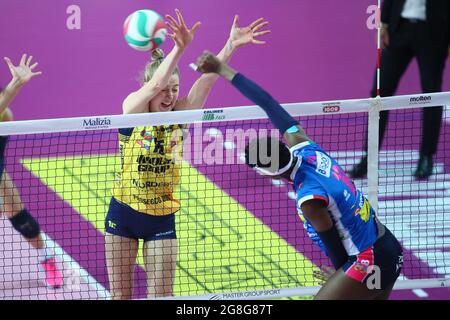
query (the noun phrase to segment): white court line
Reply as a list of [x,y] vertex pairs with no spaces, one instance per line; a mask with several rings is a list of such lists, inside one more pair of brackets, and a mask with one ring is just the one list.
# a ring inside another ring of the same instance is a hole
[[429,251],[416,252],[415,254],[421,259],[430,260],[434,263],[437,264],[439,260],[439,262],[443,262],[450,261],[450,252],[437,251],[433,251],[429,250]]
[[[415,253],[419,252],[423,250],[441,250],[442,248],[450,245],[450,242],[435,242],[434,246],[433,243],[429,243],[425,244],[417,245],[408,244],[408,248]],[[447,272],[443,273],[446,274],[450,274],[450,266],[446,268],[449,268]]]
[[379,208],[385,210],[394,210],[398,212],[403,208],[421,207],[425,207],[431,205],[437,206],[441,206],[450,207],[450,197],[445,198],[431,199],[415,199],[399,200],[395,200],[381,201]]
[[[424,219],[421,221],[414,221],[403,219],[387,219],[383,217],[382,218],[383,220],[388,222],[391,223],[403,223],[407,222],[409,225],[411,229],[417,230],[421,230],[436,231],[450,230],[450,226],[448,221],[442,222],[439,220]],[[423,224],[427,222],[431,222],[434,224],[432,225],[423,226],[425,225]]]
[[277,187],[280,187],[285,185],[286,184],[283,180],[277,179],[271,179],[272,184]]
[[[420,298],[427,298],[429,295],[422,289],[413,289],[412,292],[417,296]],[[396,281],[403,281],[410,280],[409,278],[402,274],[398,277],[398,280]]]
[[[434,222],[439,224],[435,225],[431,225],[427,226],[427,229],[430,230],[441,230],[445,228],[448,229],[450,229],[450,221],[434,221]],[[411,227],[414,228],[421,228],[423,227],[421,223],[418,221],[414,223],[414,222],[409,221]]]
[[427,294],[424,290],[420,289],[415,289],[411,291],[419,297],[422,298],[427,298],[429,297],[428,292]]
[[[419,152],[416,150],[381,150],[379,153],[380,160],[387,161],[411,161],[419,159]],[[364,154],[364,152],[360,151],[333,151],[329,154],[335,159],[351,159],[359,161]]]
[[43,232],[41,232],[44,242],[47,243],[50,248],[54,250],[56,256],[62,259],[65,264],[69,265],[70,269],[74,271],[79,273],[80,278],[86,282],[88,286],[92,287],[96,290],[100,297],[107,299],[111,299],[110,293],[99,283],[68,254],[55,242],[46,234]]
[[450,267],[448,266],[439,266],[437,267],[436,267],[435,271],[440,274],[450,274]]

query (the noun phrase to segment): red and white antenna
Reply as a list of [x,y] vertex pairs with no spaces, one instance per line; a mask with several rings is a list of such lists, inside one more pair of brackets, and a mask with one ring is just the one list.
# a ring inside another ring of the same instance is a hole
[[377,92],[376,90],[377,97],[380,97],[380,79],[381,59],[381,0],[378,0],[377,21],[376,19],[377,25],[378,38],[377,43],[377,56],[378,54],[377,61]]

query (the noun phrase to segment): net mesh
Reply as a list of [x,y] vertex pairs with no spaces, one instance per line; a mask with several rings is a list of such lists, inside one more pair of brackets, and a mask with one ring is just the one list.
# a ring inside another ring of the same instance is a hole
[[[419,109],[407,109],[399,111],[391,111],[386,134],[379,157],[380,162],[379,167],[379,199],[380,207],[379,211],[383,221],[395,234],[401,240],[405,250],[405,262],[403,275],[410,279],[417,279],[441,277],[448,277],[450,256],[448,252],[449,240],[449,219],[445,212],[448,208],[448,186],[449,176],[447,172],[449,147],[448,142],[448,115],[444,115],[439,140],[438,150],[434,157],[433,175],[426,179],[419,180],[414,177],[420,155],[422,136],[422,122],[424,111]],[[425,147],[433,144],[431,134],[425,132]]]
[[[182,203],[176,215],[177,253],[173,291],[174,296],[184,296],[262,290],[269,296],[278,288],[303,288],[319,286],[321,282],[312,275],[322,265],[330,265],[328,258],[310,241],[297,214],[295,195],[290,184],[261,176],[243,163],[243,151],[247,142],[257,136],[277,134],[268,119],[239,117],[246,108],[234,108],[230,117],[225,108],[223,114],[198,111],[202,119],[184,129],[183,158],[180,162],[180,180],[173,195]],[[0,243],[0,299],[102,299],[110,297],[105,246],[105,218],[110,203],[113,187],[122,163],[119,151],[118,130],[107,125],[105,129],[59,132],[74,120],[62,119],[56,127],[44,133],[25,133],[1,123],[2,135],[11,130],[5,154],[5,170],[17,188],[16,196],[4,196]],[[405,250],[403,279],[445,278],[449,271],[448,245],[450,220],[444,215],[448,202],[448,175],[445,171],[447,156],[446,137],[449,133],[444,119],[435,166],[435,174],[425,181],[414,181],[413,173],[419,154],[421,112],[417,109],[393,110],[379,158],[379,217],[403,244]],[[299,118],[309,136],[326,150],[347,171],[361,159],[365,147],[368,104],[366,100],[358,112],[340,113],[346,110],[346,102],[322,104],[309,113],[295,105],[289,107],[296,115],[308,114]],[[20,200],[39,224],[47,247],[56,254],[57,268],[64,276],[64,285],[58,290],[44,287],[47,273],[39,272],[43,257],[13,229],[6,216]],[[157,261],[167,257],[167,248],[150,248],[141,241],[138,246],[132,298],[146,298],[148,288],[158,285],[147,282],[145,270],[154,270]],[[122,117],[120,128],[139,127],[145,122],[147,129],[165,122]],[[186,122],[186,116],[172,115],[167,125]],[[357,187],[367,193],[368,179],[355,180]],[[147,137],[147,142],[137,146],[154,148],[158,142]],[[12,186],[4,183],[3,190],[7,195],[13,193]],[[154,259],[144,259],[145,252],[156,252]],[[113,271],[126,273],[127,266],[118,267]],[[37,123],[29,122],[19,126],[33,127]],[[160,164],[147,162],[153,169]],[[83,119],[83,126],[93,126]],[[163,272],[161,278],[171,278]]]

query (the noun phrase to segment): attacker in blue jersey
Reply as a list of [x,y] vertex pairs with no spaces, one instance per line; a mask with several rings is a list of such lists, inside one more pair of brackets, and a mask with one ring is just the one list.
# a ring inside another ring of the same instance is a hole
[[269,94],[256,84],[222,62],[209,52],[205,52],[197,61],[197,70],[202,73],[216,73],[232,83],[239,91],[263,109],[286,140],[286,144],[273,137],[260,138],[250,142],[246,148],[246,163],[262,174],[274,178],[283,178],[292,183],[297,196],[297,208],[309,236],[330,259],[336,271],[329,278],[315,297],[317,299],[388,299],[401,270],[403,263],[402,247],[392,233],[378,220],[374,211],[369,202],[346,175],[344,171],[330,155],[308,137],[300,124],[287,113]]

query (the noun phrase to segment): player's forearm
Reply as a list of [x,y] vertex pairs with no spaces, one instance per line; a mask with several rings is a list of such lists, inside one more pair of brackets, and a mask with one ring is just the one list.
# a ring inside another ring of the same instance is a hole
[[293,127],[299,127],[300,125],[272,96],[258,85],[241,74],[236,72],[230,68],[223,68],[220,72],[221,75],[230,80],[233,85],[244,95],[256,104],[258,105],[265,111],[275,127],[279,129],[281,134],[283,134],[289,129]]
[[228,39],[225,45],[222,49],[217,56],[217,57],[221,62],[228,63],[234,53],[236,48],[233,45],[231,39]]
[[154,74],[151,80],[143,86],[154,86],[156,85],[162,88],[166,87],[169,81],[177,66],[180,59],[184,52],[185,51],[176,45],[172,50],[157,69]]
[[[229,66],[227,64],[230,60],[235,51],[235,47],[233,46],[232,41],[228,38],[227,42],[220,52],[217,54],[217,58],[223,63],[223,65]],[[218,79],[219,75],[215,73],[209,73],[208,74],[204,74],[201,78],[210,80],[212,83],[216,81]]]
[[[217,55],[217,57],[223,64],[224,65],[228,66],[227,64],[230,60],[235,51],[235,47],[233,46],[232,41],[228,39],[225,45],[222,49]],[[213,73],[207,73],[209,74],[204,74],[202,77],[217,79],[220,75]]]
[[[218,79],[219,75],[215,73],[207,73],[209,74],[204,74],[195,82],[190,91],[188,97],[188,105],[196,107],[203,107],[214,85]],[[222,62],[227,63],[231,58],[235,50],[230,39],[229,38],[227,42],[217,56],[217,58]]]
[[153,77],[138,90],[130,94],[123,102],[123,110],[125,114],[148,112],[148,102],[167,86],[170,78],[174,72],[184,51],[177,46],[175,46],[154,73]]
[[340,238],[339,233],[335,225],[332,225],[332,227],[326,231],[318,232],[317,233],[326,248],[328,257],[329,257],[335,269],[337,270],[343,266],[348,259],[348,255],[344,247]]
[[303,214],[313,227],[326,249],[327,255],[332,262],[335,269],[339,269],[348,259],[348,255],[343,245],[338,231],[328,212],[328,210],[322,200],[310,200],[303,203],[301,207]]
[[3,91],[0,92],[0,113],[2,113],[11,103],[17,94],[20,90],[22,88],[23,84],[18,81],[13,79],[6,87]]

